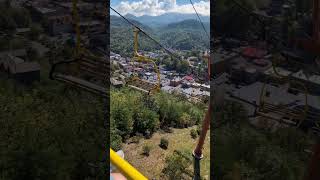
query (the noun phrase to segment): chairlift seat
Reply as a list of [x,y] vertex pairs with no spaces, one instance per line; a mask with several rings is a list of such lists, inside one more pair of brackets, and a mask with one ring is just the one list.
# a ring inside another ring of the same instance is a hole
[[[87,55],[83,55],[78,58],[74,60],[71,61],[67,61],[59,62],[53,65],[50,74],[50,78],[53,79],[63,82],[88,91],[102,96],[103,97],[107,97],[107,87],[102,85],[106,82],[108,74],[107,72],[108,68],[107,62],[105,58]],[[89,77],[88,78],[84,78],[79,75],[76,76],[74,75],[62,73],[57,73],[55,72],[56,66],[64,64],[68,64],[70,67],[72,63],[78,63],[78,67],[81,73],[81,75],[85,75]]]
[[153,92],[158,90],[158,88],[156,84],[149,82],[145,80],[140,79],[136,77],[131,78],[128,82],[128,86],[137,90],[150,94],[150,93],[152,94]]

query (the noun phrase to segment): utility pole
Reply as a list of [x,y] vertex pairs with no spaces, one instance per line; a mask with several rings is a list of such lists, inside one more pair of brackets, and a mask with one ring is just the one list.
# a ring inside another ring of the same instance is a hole
[[[201,179],[200,170],[200,161],[203,157],[202,150],[204,143],[206,135],[210,125],[211,111],[211,105],[209,101],[209,107],[205,116],[204,121],[203,119],[202,129],[200,133],[200,135],[198,143],[194,151],[193,150],[194,164],[194,180],[199,180]],[[210,77],[210,57],[206,52],[203,57],[208,60],[208,73]]]
[[319,180],[320,178],[320,138],[318,137],[317,141],[313,148],[312,156],[310,161],[308,170],[307,175],[305,179],[306,180]]

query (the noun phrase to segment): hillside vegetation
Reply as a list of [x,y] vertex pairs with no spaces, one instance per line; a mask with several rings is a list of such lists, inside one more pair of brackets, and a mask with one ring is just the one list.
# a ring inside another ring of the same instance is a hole
[[0,179],[46,179],[50,180],[63,179],[103,179],[106,167],[105,160],[105,155],[106,131],[103,121],[103,102],[87,93],[83,93],[72,89],[63,85],[47,79],[43,77],[42,82],[29,87],[21,86],[12,81],[2,78],[0,80],[0,137],[1,141],[0,146],[0,164],[1,174]]
[[[162,27],[152,28],[137,21],[132,20],[134,24],[140,27],[155,39],[160,42],[164,44],[167,48],[171,48],[181,50],[186,50],[199,49],[197,50],[209,49],[209,40],[202,28],[201,24],[196,20],[186,20],[176,23],[169,24]],[[122,55],[131,57],[133,53],[133,40],[134,36],[133,31],[133,27],[120,17],[115,16],[111,16],[111,38],[110,43],[111,47],[111,51],[118,53]],[[161,49],[161,47],[141,33],[139,35],[139,49],[142,50],[148,51]],[[210,33],[209,23],[205,23],[206,28],[208,33]]]
[[193,126],[199,124],[203,117],[205,108],[203,104],[196,105],[192,104],[185,100],[166,93],[161,93],[151,97],[129,89],[124,88],[120,90],[112,90],[111,93],[111,147],[118,151],[121,147],[121,142],[124,142],[131,137],[139,135],[142,135],[149,138],[154,133],[160,129],[167,130],[171,127],[178,128],[183,128]]

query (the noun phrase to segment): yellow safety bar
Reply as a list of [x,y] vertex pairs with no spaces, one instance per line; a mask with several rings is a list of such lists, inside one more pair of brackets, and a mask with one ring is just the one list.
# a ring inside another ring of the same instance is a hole
[[144,176],[137,170],[126,161],[119,156],[116,152],[111,149],[110,150],[110,160],[112,164],[112,165],[116,166],[117,169],[127,178],[131,180],[146,180],[148,179]]

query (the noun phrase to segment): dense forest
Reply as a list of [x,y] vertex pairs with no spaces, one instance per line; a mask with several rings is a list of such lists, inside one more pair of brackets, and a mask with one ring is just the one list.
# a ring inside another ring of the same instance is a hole
[[[202,28],[201,24],[196,20],[187,20],[167,25],[154,29],[135,20],[130,20],[135,24],[140,27],[155,39],[164,44],[167,48],[171,48],[181,50],[189,50],[196,49],[203,50],[209,48],[209,40]],[[120,17],[114,16],[110,16],[111,30],[111,35],[110,39],[111,51],[121,54],[125,56],[132,56],[133,46],[133,27]],[[161,49],[162,48],[140,32],[139,41],[139,49],[142,50],[148,51]],[[209,23],[205,23],[205,26],[208,33],[210,33]]]
[[[107,130],[104,123],[104,109],[105,105],[103,101],[97,97],[90,94],[48,79],[50,67],[49,62],[51,57],[45,56],[41,56],[32,47],[30,41],[37,40],[42,30],[40,26],[31,21],[30,15],[26,9],[13,7],[10,6],[10,1],[5,1],[1,6],[0,23],[1,35],[6,33],[8,35],[0,37],[0,50],[8,50],[11,45],[12,49],[26,48],[27,52],[26,61],[37,61],[41,66],[41,81],[28,86],[18,83],[12,79],[8,78],[6,73],[0,72],[0,137],[1,141],[0,146],[0,179],[9,180],[30,179],[104,179],[107,170],[106,155]],[[24,37],[13,37],[16,28],[21,28],[30,27],[31,31]]]
[[111,126],[111,147],[118,151],[121,147],[121,143],[126,141],[130,137],[138,135],[142,135],[148,138],[155,132],[160,129],[164,130],[168,130],[172,127],[179,128],[184,128],[197,125],[201,122],[204,115],[205,108],[203,104],[194,105],[184,99],[184,97],[179,97],[165,93],[159,93],[154,96],[150,96],[125,88],[118,90],[115,89],[111,91],[111,120],[110,118]]
[[92,95],[74,90],[61,84],[53,82],[50,80],[43,78],[41,83],[35,84],[31,87],[27,87],[16,84],[15,82],[2,78],[0,78],[0,137],[1,141],[0,146],[0,169],[1,179],[98,179],[103,179],[106,168],[105,156],[106,130],[104,126],[103,109],[103,102]]

